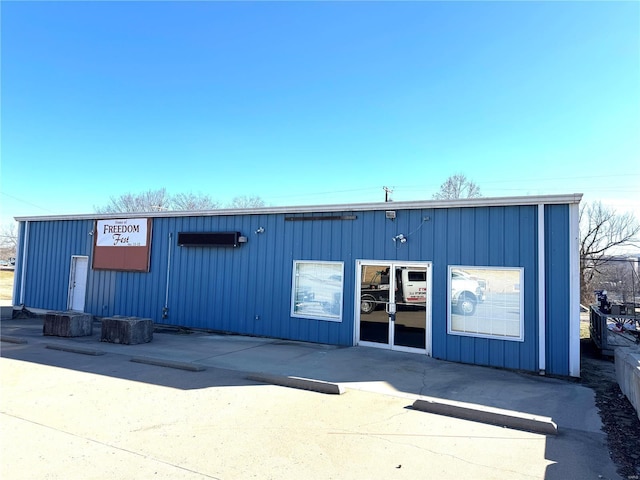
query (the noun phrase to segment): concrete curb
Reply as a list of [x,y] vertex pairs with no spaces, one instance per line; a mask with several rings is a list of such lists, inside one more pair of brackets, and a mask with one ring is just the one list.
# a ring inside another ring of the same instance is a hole
[[501,426],[538,433],[554,435],[558,434],[557,426],[550,417],[537,416],[520,412],[495,408],[486,406],[429,397],[424,397],[415,401],[412,406],[416,410],[459,418],[473,421]]
[[637,417],[640,419],[640,349],[637,347],[619,347],[615,349],[615,364],[616,378],[621,390],[636,410]]
[[154,358],[146,357],[133,357],[129,360],[132,362],[178,369],[195,372],[199,372],[207,369],[203,366],[186,362],[173,361]]
[[245,377],[249,380],[265,383],[273,384],[288,387],[313,391],[320,393],[331,394],[335,394],[339,395],[344,393],[345,389],[340,384],[327,382],[316,380],[297,377],[283,376],[274,375],[259,373],[261,374],[252,374]]
[[97,356],[104,355],[106,352],[99,350],[89,348],[70,346],[65,345],[49,344],[45,344],[45,348],[49,349],[62,351],[81,354],[88,355]]
[[18,344],[28,344],[27,340],[22,339],[20,338],[3,335],[1,336],[0,337],[0,342],[4,342]]

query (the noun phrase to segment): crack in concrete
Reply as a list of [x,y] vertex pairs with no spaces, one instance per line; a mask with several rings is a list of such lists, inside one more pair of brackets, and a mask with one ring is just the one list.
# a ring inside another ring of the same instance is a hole
[[[533,475],[517,471],[510,469],[500,468],[493,466],[480,463],[474,462],[452,454],[437,451],[419,446],[412,443],[401,442],[375,434],[363,434],[369,437],[373,437],[391,444],[401,445],[407,447],[411,447],[418,450],[423,451],[439,456],[446,457],[463,462],[469,465],[485,468],[494,471],[507,472],[530,478],[539,478],[539,475]],[[533,440],[540,441],[537,439],[531,439]]]
[[186,467],[162,460],[153,456],[134,451],[105,442],[92,438],[80,435],[41,423],[19,416],[11,414],[7,412],[1,411],[0,414],[35,425],[83,440],[99,445],[114,449],[119,451],[140,457],[145,459],[149,459],[162,464],[191,473],[199,475],[214,480],[222,480],[221,478],[209,475]]

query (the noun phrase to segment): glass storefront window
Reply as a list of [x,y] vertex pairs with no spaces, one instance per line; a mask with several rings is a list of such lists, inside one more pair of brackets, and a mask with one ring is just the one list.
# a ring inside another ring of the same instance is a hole
[[291,309],[291,316],[296,317],[341,322],[342,318],[343,288],[343,274],[344,266],[342,262],[302,261],[294,261]]
[[448,281],[449,300],[448,311],[448,334],[492,338],[517,341],[524,341],[523,268],[463,266],[450,266]]

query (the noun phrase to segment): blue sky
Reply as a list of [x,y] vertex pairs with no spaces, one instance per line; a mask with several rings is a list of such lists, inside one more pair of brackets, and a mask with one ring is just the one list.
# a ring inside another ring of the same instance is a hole
[[600,200],[622,211],[633,211],[640,217],[640,2],[17,2],[1,2],[1,205],[2,225],[14,216],[85,213],[121,194],[165,187],[171,193],[204,193],[225,204],[237,195],[259,195],[271,206],[383,201],[383,185],[393,188],[394,201],[430,199],[447,176],[461,172],[479,185],[484,197],[584,192],[586,201]]

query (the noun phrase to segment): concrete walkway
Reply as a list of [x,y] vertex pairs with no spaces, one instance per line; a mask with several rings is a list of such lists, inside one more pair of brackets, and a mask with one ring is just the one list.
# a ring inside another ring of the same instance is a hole
[[[60,367],[71,373],[92,375],[192,392],[223,387],[245,388],[260,385],[253,379],[257,374],[298,377],[339,384],[348,394],[336,397],[273,386],[263,386],[263,390],[275,399],[283,395],[302,399],[295,408],[303,408],[305,414],[280,412],[282,423],[294,419],[301,430],[312,436],[314,419],[320,418],[337,431],[354,419],[377,422],[375,411],[382,403],[387,408],[397,408],[396,415],[411,415],[410,433],[398,431],[398,435],[419,435],[426,444],[408,447],[413,452],[409,457],[426,463],[422,468],[438,468],[427,451],[436,451],[446,443],[445,438],[458,438],[468,451],[450,452],[449,465],[431,478],[543,478],[547,479],[618,478],[609,457],[592,391],[571,380],[549,378],[503,370],[438,361],[425,356],[363,347],[348,348],[270,339],[201,333],[155,332],[152,343],[129,346],[99,342],[99,323],[90,337],[66,338],[43,336],[41,319],[14,319],[1,322],[3,363],[3,391],[8,374],[17,370],[27,377],[24,363],[11,363],[11,359],[48,367]],[[286,474],[273,463],[273,451],[267,459],[254,449],[262,470],[232,466],[192,466],[193,478],[248,478],[249,473],[261,478],[371,478],[423,478],[418,471],[398,468],[383,475],[369,459],[362,466],[362,452],[353,451],[354,458],[343,458],[346,452],[355,447],[342,437],[339,443],[320,448],[320,440],[312,446],[322,449],[341,466],[350,465],[357,469],[349,472],[332,470],[324,461],[317,465],[301,458],[296,460],[305,466],[304,473],[292,463]],[[516,412],[522,415],[551,418],[558,428],[558,435],[543,435],[421,412],[411,408],[414,401],[427,398],[474,404],[480,411],[495,408]],[[32,419],[22,404],[2,401],[3,421],[25,425],[24,421],[47,423],[43,418]],[[254,417],[271,399],[251,396],[255,403],[247,401],[243,414],[255,420],[257,430],[264,416]],[[14,377],[17,395],[38,395],[38,385],[29,386]],[[534,453],[514,438],[543,442],[542,452]],[[391,435],[399,425],[387,421],[380,423],[380,435]],[[153,366],[131,362],[131,358],[152,360]],[[272,441],[290,442],[279,433],[273,432]],[[162,366],[198,366],[191,371]],[[117,471],[111,478],[145,478],[137,475],[118,477]],[[429,433],[416,427],[427,421]],[[478,464],[495,465],[499,466],[478,470]],[[499,468],[506,465],[505,451],[509,452],[508,468]],[[220,408],[210,403],[200,409]],[[167,459],[166,463],[175,466],[176,462]],[[164,458],[160,450],[153,454]],[[54,380],[46,382],[53,389]],[[75,433],[85,439],[86,433]],[[195,403],[192,414],[197,416]],[[99,476],[81,478],[108,478]]]

